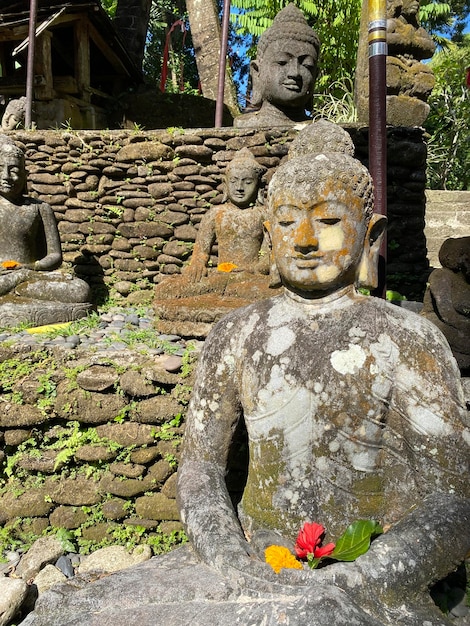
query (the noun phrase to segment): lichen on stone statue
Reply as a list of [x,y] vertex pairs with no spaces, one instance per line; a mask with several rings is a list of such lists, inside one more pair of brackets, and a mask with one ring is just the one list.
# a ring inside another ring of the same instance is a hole
[[272,24],[261,36],[258,43],[256,59],[250,63],[253,88],[250,105],[253,110],[236,117],[234,121],[234,127],[250,128],[280,126],[290,126],[298,122],[303,122],[309,119],[306,110],[311,110],[314,83],[317,75],[320,44],[317,34],[308,24],[300,10],[293,4],[289,4],[276,15]]
[[26,172],[23,151],[4,135],[0,139],[0,324],[5,325],[16,325],[20,322],[42,323],[46,324],[59,321],[68,321],[84,314],[90,307],[90,289],[87,283],[59,269],[62,263],[62,254],[59,233],[54,214],[50,206],[26,195]]

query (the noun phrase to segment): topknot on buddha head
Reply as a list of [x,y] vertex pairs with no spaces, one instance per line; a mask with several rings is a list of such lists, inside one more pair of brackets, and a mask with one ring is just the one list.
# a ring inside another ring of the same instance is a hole
[[270,44],[279,42],[279,40],[288,40],[305,42],[312,45],[316,52],[316,57],[318,58],[320,45],[320,41],[316,33],[308,24],[303,14],[294,4],[290,3],[276,15],[271,26],[267,30],[263,32],[259,40],[257,48],[257,55],[260,60],[263,57],[267,49]]

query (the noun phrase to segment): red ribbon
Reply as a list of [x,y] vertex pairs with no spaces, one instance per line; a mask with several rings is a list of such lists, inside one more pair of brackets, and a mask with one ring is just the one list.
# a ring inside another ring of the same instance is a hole
[[[182,20],[176,20],[173,24],[167,34],[164,48],[162,68],[161,72],[160,89],[164,94],[165,88],[168,75],[168,67],[169,51],[169,47],[171,36],[176,27],[180,26],[183,33],[183,46],[184,46],[187,30],[185,25]],[[184,91],[183,71],[181,71],[180,82],[180,91]]]

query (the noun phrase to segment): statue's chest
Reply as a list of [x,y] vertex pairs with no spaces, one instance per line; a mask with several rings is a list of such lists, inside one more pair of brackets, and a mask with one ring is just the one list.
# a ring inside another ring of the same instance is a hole
[[31,207],[23,208],[19,208],[15,206],[11,207],[0,206],[0,220],[7,225],[7,230],[11,237],[11,241],[15,241],[19,244],[23,241],[33,238],[37,232],[38,216],[37,209]]
[[335,333],[331,327],[323,332],[304,334],[284,331],[266,342],[263,361],[256,366],[246,357],[242,379],[242,394],[245,419],[253,450],[271,440],[276,447],[282,446],[284,459],[322,453],[326,450],[336,449],[346,441],[365,442],[369,445],[381,445],[382,425],[393,385],[393,361],[389,359],[389,352],[381,339],[371,341],[366,337],[358,338],[351,329]]
[[263,233],[262,218],[259,211],[254,209],[238,210],[235,215],[233,212],[222,212],[217,215],[216,219],[217,231],[219,233],[219,238],[243,239],[245,237],[254,238],[261,237]]

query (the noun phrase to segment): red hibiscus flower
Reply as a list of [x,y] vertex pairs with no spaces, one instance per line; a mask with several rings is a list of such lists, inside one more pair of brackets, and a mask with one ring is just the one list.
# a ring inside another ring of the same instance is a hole
[[319,558],[330,555],[333,551],[335,547],[335,543],[330,543],[322,547],[320,545],[323,536],[325,532],[325,528],[321,524],[315,523],[310,523],[306,522],[302,527],[296,539],[295,548],[296,553],[299,558],[307,558],[310,553],[315,558]]

